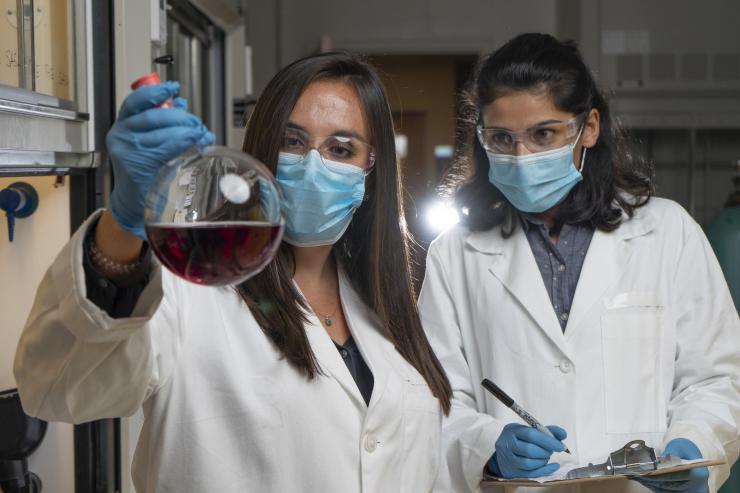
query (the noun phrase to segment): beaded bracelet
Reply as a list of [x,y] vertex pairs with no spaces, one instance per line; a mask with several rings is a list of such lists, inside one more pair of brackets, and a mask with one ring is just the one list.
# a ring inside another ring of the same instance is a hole
[[120,263],[104,255],[98,248],[94,239],[94,235],[91,234],[87,242],[88,250],[92,264],[106,276],[114,276],[119,277],[129,275],[134,272],[141,263],[141,257],[132,263]]

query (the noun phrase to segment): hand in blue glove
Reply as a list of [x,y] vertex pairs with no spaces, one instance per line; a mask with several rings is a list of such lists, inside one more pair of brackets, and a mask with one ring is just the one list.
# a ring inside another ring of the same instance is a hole
[[[708,468],[696,468],[692,469],[663,475],[643,477],[637,477],[633,479],[656,493],[674,492],[697,493],[709,493],[709,488],[708,484],[709,472]],[[683,438],[677,438],[670,441],[666,446],[663,456],[668,454],[685,459],[701,459],[702,455],[697,446],[690,440]]]
[[179,90],[179,83],[170,81],[160,84],[144,86],[131,93],[123,102],[116,122],[107,134],[106,143],[112,162],[115,182],[110,201],[110,210],[117,223],[128,231],[145,240],[144,221],[145,197],[161,166],[195,145],[204,146],[214,143],[214,137],[196,116],[188,112],[185,100],[181,98],[174,99],[174,108],[155,108],[161,103],[177,94]]
[[497,476],[503,478],[533,478],[552,474],[561,466],[556,463],[547,464],[553,452],[563,452],[566,448],[561,441],[567,437],[566,431],[558,426],[547,426],[557,440],[534,428],[516,423],[510,423],[505,426],[495,445],[496,451],[488,462],[488,468]]

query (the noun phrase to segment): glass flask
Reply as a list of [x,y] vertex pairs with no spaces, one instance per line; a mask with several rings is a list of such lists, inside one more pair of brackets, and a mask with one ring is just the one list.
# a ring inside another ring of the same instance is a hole
[[238,284],[258,273],[271,261],[281,242],[284,228],[279,190],[272,175],[262,163],[245,153],[218,146],[211,146],[200,150],[192,149],[163,166],[146,197],[145,228],[147,237],[155,255],[165,267],[181,278],[200,285],[221,286]]

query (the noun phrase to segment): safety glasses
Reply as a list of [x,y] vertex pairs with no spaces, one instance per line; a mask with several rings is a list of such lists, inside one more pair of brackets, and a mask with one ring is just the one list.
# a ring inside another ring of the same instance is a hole
[[484,128],[480,123],[477,127],[477,135],[480,143],[489,153],[504,154],[514,154],[517,142],[521,142],[531,153],[551,150],[567,144],[578,132],[588,113],[584,112],[566,121],[554,121],[536,125],[518,132],[500,128]]
[[310,136],[300,129],[288,128],[285,132],[280,151],[304,157],[313,149],[317,150],[324,161],[333,161],[356,167],[367,173],[371,171],[375,162],[375,152],[372,146],[358,138],[353,136],[334,135],[325,138],[318,147],[310,146]]

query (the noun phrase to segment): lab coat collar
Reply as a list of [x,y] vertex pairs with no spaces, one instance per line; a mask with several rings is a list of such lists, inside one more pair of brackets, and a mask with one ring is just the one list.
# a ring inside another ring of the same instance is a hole
[[653,215],[643,207],[636,210],[632,219],[623,214],[623,221],[619,228],[613,232],[595,231],[594,235],[585,258],[573,300],[565,333],[566,341],[572,340],[580,331],[590,329],[581,322],[588,319],[588,315],[593,309],[603,309],[601,302],[607,292],[613,289],[624,273],[628,271],[627,267],[631,260],[633,250],[631,240],[650,233],[655,227],[656,221]]
[[321,371],[327,377],[335,379],[338,383],[350,397],[356,406],[364,412],[367,407],[358,388],[332,340],[317,318],[313,313],[307,314],[308,320],[306,327],[307,336]]
[[[357,407],[365,412],[367,407],[359,389],[329,334],[322,325],[315,313],[309,310],[304,313],[308,321],[305,327],[306,333],[320,369],[327,377],[334,378],[350,397]],[[352,309],[345,304],[343,290],[340,282],[340,297],[345,313]],[[296,289],[303,295],[297,283],[294,282]],[[354,338],[354,332],[350,326],[350,331]]]
[[[626,213],[622,212],[622,222],[618,228],[613,234],[623,240],[627,240],[647,234],[655,228],[656,220],[653,214],[647,208],[643,207],[635,210],[632,219]],[[488,230],[467,232],[466,244],[475,250],[487,254],[501,254],[511,246],[509,241],[512,237],[505,239],[502,234],[500,227],[495,227]],[[523,228],[518,223],[515,233]]]
[[619,227],[614,233],[623,240],[627,240],[648,234],[656,227],[657,221],[655,217],[647,207],[642,207],[635,210],[632,219],[626,213],[622,212],[622,222]]
[[623,221],[617,230],[609,233],[597,230],[590,245],[579,280],[565,333],[562,331],[524,231],[518,226],[510,238],[504,238],[499,227],[484,231],[469,232],[466,239],[467,246],[481,253],[492,256],[489,271],[517,298],[548,337],[564,354],[568,356],[567,343],[578,331],[580,323],[603,295],[620,277],[630,259],[631,251],[628,240],[647,234],[655,228],[656,220],[644,207],[636,210],[632,219],[623,214]]
[[486,233],[480,232],[471,234],[468,240],[468,244],[477,250],[492,255],[489,270],[521,304],[547,336],[563,353],[567,354],[565,340],[556,315],[552,306],[535,259],[523,228],[518,227],[511,237],[504,239],[498,227]]
[[364,303],[352,287],[344,272],[340,268],[339,276],[340,299],[349,330],[358,347],[363,358],[373,374],[374,383],[369,407],[365,402],[358,387],[330,336],[312,311],[306,313],[308,320],[306,331],[310,343],[322,371],[328,376],[334,378],[363,412],[372,408],[382,395],[388,380],[388,366],[385,362],[385,351],[382,345],[390,343],[377,329],[380,325],[373,313]]
[[339,273],[340,290],[345,316],[352,335],[365,361],[373,375],[374,383],[368,408],[371,412],[382,397],[388,383],[390,364],[387,360],[386,354],[388,350],[396,351],[385,333],[381,332],[383,326],[376,314],[361,298],[352,286],[350,280],[342,268]]

